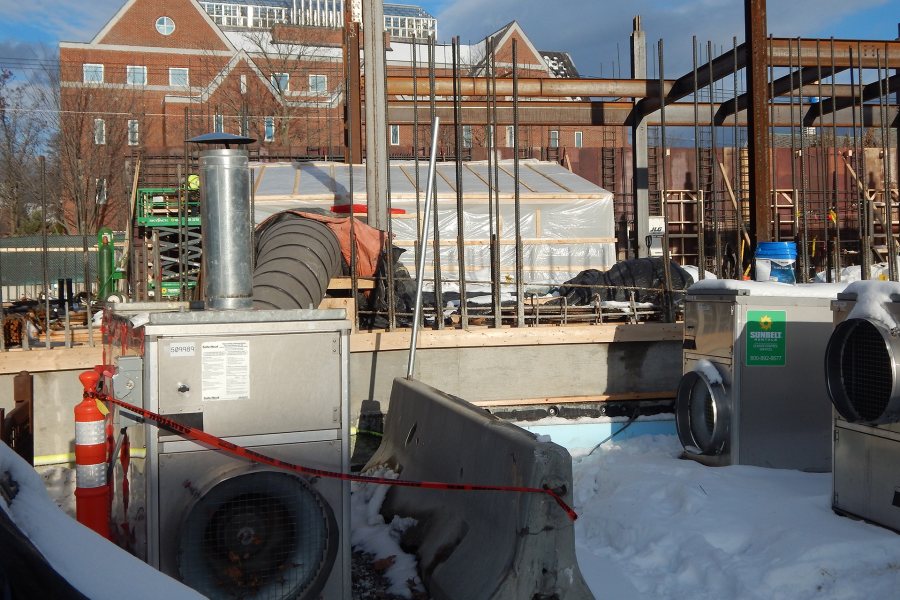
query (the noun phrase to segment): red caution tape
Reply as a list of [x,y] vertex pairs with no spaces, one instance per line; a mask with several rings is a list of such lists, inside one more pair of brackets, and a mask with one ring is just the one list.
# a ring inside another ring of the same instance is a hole
[[355,482],[415,488],[463,491],[491,491],[545,494],[550,496],[566,513],[570,520],[575,521],[578,517],[577,513],[569,506],[557,492],[547,487],[539,488],[512,486],[497,486],[421,481],[409,481],[349,474],[312,468],[294,464],[270,457],[221,439],[198,429],[183,425],[165,417],[103,394],[94,394],[99,399],[121,407],[136,414],[162,428],[193,439],[214,448],[245,459],[277,468],[313,476]]

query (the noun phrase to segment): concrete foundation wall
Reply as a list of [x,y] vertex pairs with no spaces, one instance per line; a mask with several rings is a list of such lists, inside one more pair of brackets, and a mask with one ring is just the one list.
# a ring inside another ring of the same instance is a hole
[[[416,379],[441,390],[474,402],[575,397],[633,396],[673,393],[681,376],[681,324],[647,324],[528,328],[524,329],[422,332],[417,355]],[[13,406],[13,376],[23,369],[34,374],[35,414],[35,457],[72,453],[74,436],[73,411],[83,392],[77,375],[103,360],[102,349],[81,347],[72,349],[35,350],[28,352],[10,352],[0,355],[0,406],[9,409]],[[351,335],[350,381],[351,425],[355,425],[366,401],[366,412],[387,412],[393,379],[406,374],[410,333],[406,331],[389,333],[363,333]]]

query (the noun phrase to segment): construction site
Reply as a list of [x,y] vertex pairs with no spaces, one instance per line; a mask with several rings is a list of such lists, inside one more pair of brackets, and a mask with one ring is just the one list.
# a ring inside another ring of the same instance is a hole
[[[38,163],[41,226],[0,238],[0,449],[1,534],[21,561],[0,560],[0,581],[17,597],[111,597],[124,585],[139,598],[422,599],[881,597],[899,586],[900,393],[896,333],[900,323],[900,149],[900,40],[772,37],[765,0],[744,0],[744,35],[723,46],[685,34],[675,49],[648,39],[640,15],[630,23],[630,77],[584,77],[568,53],[540,51],[516,19],[476,43],[440,42],[436,19],[423,8],[363,0],[237,1],[127,0],[87,42],[59,42],[59,164]],[[117,572],[105,582],[90,580],[73,543]],[[50,230],[48,203],[57,203],[62,231]],[[46,182],[59,173],[58,200]]]

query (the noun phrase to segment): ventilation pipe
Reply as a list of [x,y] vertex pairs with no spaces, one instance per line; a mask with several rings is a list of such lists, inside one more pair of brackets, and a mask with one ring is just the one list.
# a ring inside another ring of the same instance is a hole
[[253,224],[250,205],[250,174],[248,156],[242,149],[217,149],[202,152],[199,158],[203,247],[202,259],[204,296],[207,308],[217,310],[235,310],[252,308],[252,254]]

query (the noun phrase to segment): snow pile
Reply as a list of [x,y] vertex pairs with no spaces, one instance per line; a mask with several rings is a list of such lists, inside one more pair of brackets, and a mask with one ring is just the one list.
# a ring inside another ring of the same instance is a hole
[[[871,264],[869,280],[889,280],[889,266],[887,262]],[[841,282],[848,283],[861,280],[861,265],[852,265],[841,269]],[[816,282],[826,282],[826,271],[818,272],[815,278]],[[897,260],[898,272],[900,272],[900,256]],[[832,268],[832,281],[836,280],[835,272]]]
[[[699,268],[695,266],[691,265],[682,265],[681,268],[689,273],[695,282],[700,281],[699,276]],[[717,279],[717,276],[713,273],[709,271],[704,271],[705,279],[710,279],[712,280]]]
[[849,319],[867,319],[877,321],[892,329],[898,326],[896,319],[885,309],[885,304],[890,304],[893,296],[900,299],[900,283],[887,281],[859,281],[850,284],[846,289],[846,294],[856,294],[856,303],[848,316]]
[[[414,519],[395,516],[390,523],[386,523],[380,513],[381,506],[389,489],[387,485],[353,482],[351,494],[351,543],[354,549],[373,555],[374,560],[389,564],[384,574],[391,584],[387,592],[411,599],[413,592],[425,591],[417,572],[417,562],[415,556],[405,553],[400,546],[400,539],[404,532],[416,523]],[[396,479],[397,475],[384,467],[365,474],[372,476]]]
[[722,383],[722,375],[713,363],[706,359],[699,359],[695,365],[694,370],[704,375],[710,384],[714,385]]
[[0,498],[0,508],[8,513],[20,529],[32,542],[63,578],[89,598],[111,598],[126,597],[130,600],[167,598],[167,600],[200,599],[204,596],[159,572],[78,523],[60,510],[50,499],[39,476],[31,466],[4,444],[0,442],[0,474],[7,473],[18,485],[18,493],[8,504]]
[[836,283],[788,284],[776,282],[759,282],[747,280],[734,280],[728,279],[712,280],[708,279],[694,283],[688,290],[689,293],[714,293],[724,291],[746,290],[752,296],[800,297],[829,299],[834,298],[847,287],[847,283]]
[[574,460],[575,506],[581,517],[575,524],[579,564],[596,598],[655,599],[814,599],[895,598],[900,587],[900,536],[887,530],[835,515],[830,509],[831,475],[740,466],[711,468],[678,457],[682,448],[674,436],[644,436],[604,445],[592,455]]

